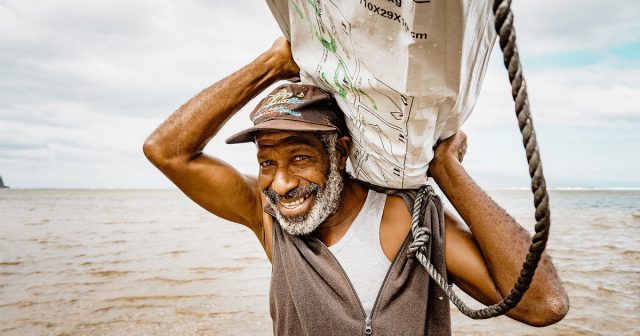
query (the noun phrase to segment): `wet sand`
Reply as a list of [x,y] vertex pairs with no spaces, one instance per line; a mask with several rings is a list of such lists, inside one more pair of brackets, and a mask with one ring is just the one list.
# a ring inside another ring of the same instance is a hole
[[[271,335],[271,323],[268,310],[268,289],[271,268],[257,240],[249,230],[217,218],[202,210],[177,191],[159,190],[1,190],[0,195],[0,335]],[[506,318],[484,321],[473,321],[452,310],[454,335],[639,335],[640,328],[640,191],[558,191],[552,193],[553,228],[549,247],[571,299],[572,308],[568,316],[557,325],[541,329],[528,327]],[[495,191],[490,194],[522,222],[530,226],[532,221],[531,196],[525,191]]]

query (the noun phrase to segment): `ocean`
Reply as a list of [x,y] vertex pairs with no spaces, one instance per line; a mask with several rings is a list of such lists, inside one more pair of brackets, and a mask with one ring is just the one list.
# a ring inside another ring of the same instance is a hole
[[[177,190],[24,190],[0,189],[0,335],[26,336],[31,335],[272,335],[268,307],[268,292],[271,267],[257,240],[249,230],[216,217],[201,209]],[[504,317],[481,321],[472,320],[458,313],[452,304],[452,327],[454,335],[640,335],[640,191],[628,190],[551,190],[552,230],[548,247],[571,300],[571,310],[563,321],[546,328],[529,327]],[[493,190],[488,193],[529,229],[534,225],[532,198],[528,190]]]

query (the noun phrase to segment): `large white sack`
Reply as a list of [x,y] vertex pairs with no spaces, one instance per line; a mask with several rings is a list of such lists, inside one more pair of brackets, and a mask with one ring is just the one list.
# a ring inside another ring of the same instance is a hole
[[482,0],[266,0],[282,30],[291,42],[293,55],[301,70],[302,83],[314,84],[334,93],[340,107],[344,111],[353,140],[350,170],[357,179],[385,187],[402,189],[414,188],[426,183],[428,165],[433,157],[433,147],[437,140],[447,138],[456,132],[467,118],[475,105],[495,38],[491,1]]

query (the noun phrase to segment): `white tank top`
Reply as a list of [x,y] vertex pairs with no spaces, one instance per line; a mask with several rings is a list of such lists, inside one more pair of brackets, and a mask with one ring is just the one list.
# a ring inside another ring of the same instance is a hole
[[369,190],[366,200],[361,210],[341,240],[329,248],[341,265],[352,284],[358,297],[362,304],[368,317],[370,315],[376,298],[391,263],[384,254],[380,242],[380,225],[387,195]]

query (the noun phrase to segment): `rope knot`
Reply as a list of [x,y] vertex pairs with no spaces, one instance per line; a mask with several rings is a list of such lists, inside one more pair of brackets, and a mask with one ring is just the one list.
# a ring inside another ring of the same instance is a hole
[[408,257],[413,257],[416,253],[420,252],[425,253],[426,251],[426,245],[430,238],[430,230],[426,228],[422,227],[416,227],[412,229],[413,239],[407,250]]

